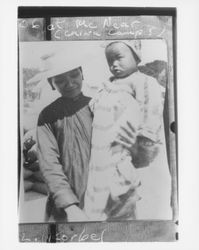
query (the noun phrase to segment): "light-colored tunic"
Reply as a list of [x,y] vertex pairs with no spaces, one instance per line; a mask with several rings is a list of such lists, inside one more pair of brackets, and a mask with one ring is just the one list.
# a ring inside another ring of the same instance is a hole
[[[131,190],[136,190],[140,182],[135,168],[132,162],[133,159],[128,154],[127,150],[115,143],[120,127],[129,121],[135,130],[135,135],[139,136],[143,136],[148,138],[155,142],[158,141],[161,126],[162,112],[162,104],[161,93],[159,85],[155,79],[144,74],[139,71],[123,79],[112,79],[104,84],[104,86],[90,103],[91,110],[94,114],[92,136],[92,143],[91,156],[89,168],[89,175],[87,189],[85,196],[85,211],[91,220],[105,220],[107,217],[106,211],[110,209],[107,205],[109,198],[117,202],[120,197]],[[135,203],[139,198],[138,192],[133,192]]]

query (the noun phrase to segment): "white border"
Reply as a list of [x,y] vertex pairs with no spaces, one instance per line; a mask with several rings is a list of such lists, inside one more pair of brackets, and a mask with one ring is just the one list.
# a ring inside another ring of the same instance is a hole
[[[0,88],[0,113],[1,117],[0,130],[1,135],[0,150],[1,154],[0,195],[1,199],[0,212],[0,242],[2,249],[33,249],[36,247],[39,249],[63,249],[64,247],[76,249],[92,249],[94,245],[96,250],[99,248],[108,249],[121,249],[121,247],[152,250],[177,249],[199,249],[198,233],[199,213],[199,155],[198,151],[199,145],[199,124],[198,113],[199,103],[198,99],[199,91],[198,60],[199,51],[198,47],[199,41],[198,27],[199,21],[199,0],[143,0],[135,1],[125,0],[81,1],[49,1],[36,0],[32,1],[24,0],[22,1],[6,0],[1,3],[0,28],[1,35],[0,40],[0,53],[1,72],[0,77],[1,81]],[[179,165],[180,222],[179,229],[180,240],[175,243],[112,243],[96,244],[90,243],[84,244],[52,244],[18,243],[18,219],[16,205],[17,207],[17,6],[100,6],[105,6],[154,7],[177,7],[177,48],[178,98]]]

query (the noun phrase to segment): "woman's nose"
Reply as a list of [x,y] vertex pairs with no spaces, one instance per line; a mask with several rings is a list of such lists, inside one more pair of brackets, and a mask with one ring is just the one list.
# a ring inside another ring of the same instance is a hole
[[73,80],[71,78],[67,78],[67,86],[71,87],[73,84]]

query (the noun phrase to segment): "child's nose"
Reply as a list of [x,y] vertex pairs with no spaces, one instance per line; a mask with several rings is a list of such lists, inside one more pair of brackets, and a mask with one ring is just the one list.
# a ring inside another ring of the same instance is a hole
[[113,67],[118,66],[118,61],[116,60],[114,60],[112,64]]

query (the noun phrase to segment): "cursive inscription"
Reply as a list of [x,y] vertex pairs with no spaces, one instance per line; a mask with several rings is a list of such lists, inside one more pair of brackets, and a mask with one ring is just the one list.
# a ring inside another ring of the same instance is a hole
[[[86,232],[86,228],[84,227],[82,231],[79,233],[69,233],[67,234],[63,232],[60,232],[56,234],[56,242],[84,242],[88,241],[93,242],[103,242],[104,240],[104,234],[106,230],[107,229],[104,229],[98,233],[93,233],[95,232],[88,233]],[[46,235],[41,235],[34,237],[29,237],[25,234],[27,233],[22,233],[20,237],[20,241],[23,242],[46,242],[47,240]],[[48,241],[51,241],[51,235],[48,239]]]
[[[49,31],[51,31],[51,35],[53,40],[62,40],[85,39],[96,39],[117,38],[121,37],[122,38],[137,39],[145,37],[150,38],[159,38],[163,37],[166,30],[165,26],[158,25],[151,24],[147,22],[141,21],[141,19],[136,17],[128,18],[130,17],[89,17],[83,18],[75,17],[71,18],[67,17],[65,18],[52,18],[50,24],[45,28]],[[30,28],[34,30],[37,29],[41,29],[42,23],[35,19],[19,19],[19,29],[27,29],[27,33]]]

